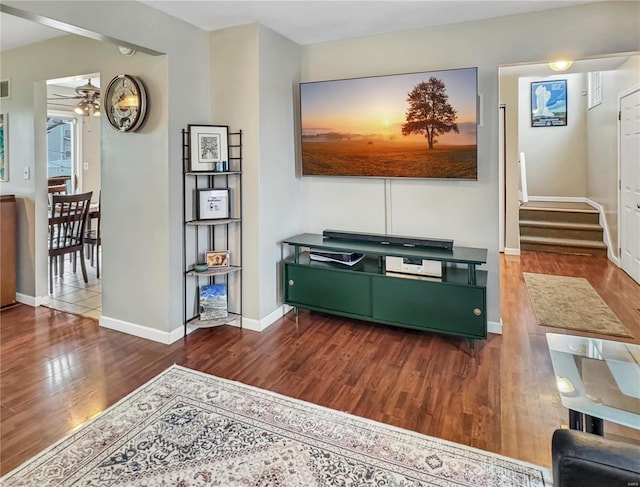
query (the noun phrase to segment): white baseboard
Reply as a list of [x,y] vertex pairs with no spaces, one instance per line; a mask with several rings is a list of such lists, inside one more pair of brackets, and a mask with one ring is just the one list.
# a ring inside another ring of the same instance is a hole
[[259,320],[256,320],[243,317],[242,322],[243,328],[249,330],[261,332],[268,328],[272,324],[281,318],[293,308],[288,305],[284,304],[277,308],[271,313],[265,317]]
[[488,321],[487,325],[487,329],[488,333],[499,334],[503,334],[503,326],[501,318],[499,322]]
[[48,304],[50,301],[50,296],[40,296],[36,297],[20,293],[16,293],[16,301],[20,303],[28,305],[33,307],[37,307],[44,304]]
[[127,322],[113,318],[108,317],[104,315],[100,317],[99,325],[106,328],[125,333],[150,340],[168,345],[183,337],[183,328],[181,327],[168,332],[163,331],[132,323]]
[[504,250],[504,254],[507,255],[521,255],[521,250],[518,248],[505,248]]

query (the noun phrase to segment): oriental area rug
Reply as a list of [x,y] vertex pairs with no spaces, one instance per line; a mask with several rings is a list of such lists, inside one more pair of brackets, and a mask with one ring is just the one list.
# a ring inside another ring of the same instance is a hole
[[530,273],[524,272],[524,277],[536,318],[539,325],[623,337],[633,337],[587,280],[583,278]]
[[180,486],[244,486],[265,487],[288,486],[312,487],[319,486],[450,486],[533,487],[550,485],[548,469],[371,421],[174,365],[59,442],[0,479],[1,486]]

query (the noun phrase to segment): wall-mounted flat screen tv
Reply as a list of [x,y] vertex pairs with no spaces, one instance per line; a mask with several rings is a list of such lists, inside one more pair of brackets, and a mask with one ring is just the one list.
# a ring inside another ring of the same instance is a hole
[[394,178],[477,179],[477,67],[468,68],[360,78],[300,83],[302,174],[306,176],[348,176]]

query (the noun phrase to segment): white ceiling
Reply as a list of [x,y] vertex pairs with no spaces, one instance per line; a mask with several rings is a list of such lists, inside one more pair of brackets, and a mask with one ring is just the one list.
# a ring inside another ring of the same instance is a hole
[[68,34],[67,33],[27,20],[11,15],[0,12],[0,49],[2,51],[35,43]]
[[[416,29],[558,8],[595,1],[587,0],[562,1],[558,0],[507,0],[499,1],[477,0],[414,0],[410,1],[330,0],[249,1],[241,0],[230,1],[214,0],[141,0],[147,5],[208,31],[257,22],[302,45]],[[3,13],[0,16],[0,49],[5,50],[57,37],[66,33]]]
[[[454,0],[373,1],[331,0],[246,1],[198,0],[141,0],[146,4],[208,31],[249,23],[258,22],[300,44],[307,44],[414,29],[564,7],[581,3],[588,3],[592,0],[565,1],[545,0],[470,1]],[[67,33],[4,13],[0,13],[0,49],[5,50],[61,36]],[[624,62],[628,57],[611,57],[598,59],[576,61],[566,73],[613,70]],[[501,67],[501,75],[524,77],[556,74],[545,64]],[[63,80],[54,80],[52,84],[71,87],[86,83],[90,77],[94,84],[99,84],[99,75],[94,73]]]
[[454,0],[372,1],[303,1],[239,1],[141,0],[145,4],[208,31],[257,22],[302,45],[416,29],[558,8],[589,2],[593,0],[566,1],[550,0],[514,0],[492,1],[481,0],[469,1]]
[[561,72],[554,72],[547,63],[535,64],[500,66],[500,76],[521,77],[527,77],[540,76],[585,73],[599,71],[608,71],[615,70],[630,58],[628,56],[611,56],[609,57],[579,60],[574,61],[570,68]]

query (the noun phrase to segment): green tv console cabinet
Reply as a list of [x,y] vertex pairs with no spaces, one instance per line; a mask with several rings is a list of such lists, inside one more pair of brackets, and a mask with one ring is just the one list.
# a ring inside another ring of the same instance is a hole
[[[405,247],[397,245],[329,238],[316,234],[302,234],[287,239],[282,242],[294,248],[294,254],[284,260],[284,302],[294,307],[297,318],[299,308],[312,310],[384,324],[461,336],[467,338],[472,349],[475,339],[487,339],[486,294],[487,272],[475,269],[477,265],[486,264],[488,250],[479,248],[453,247],[452,251],[434,248]],[[440,261],[443,266],[443,278],[431,278],[407,274],[387,273],[385,256],[393,256]],[[311,260],[308,252],[310,248],[344,252],[365,253],[365,258],[353,266],[337,263]]]

